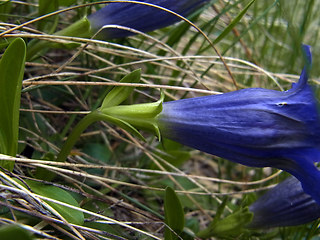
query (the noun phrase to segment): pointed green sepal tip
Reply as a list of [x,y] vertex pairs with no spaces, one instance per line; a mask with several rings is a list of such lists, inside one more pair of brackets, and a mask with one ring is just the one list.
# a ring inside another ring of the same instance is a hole
[[62,36],[81,37],[88,38],[92,36],[91,24],[87,17],[83,17],[83,18],[75,22],[69,26],[55,33],[53,35]]
[[[34,59],[35,59],[43,54],[51,48],[58,48],[73,49],[81,45],[78,42],[62,43],[55,41],[50,41],[35,39],[34,39],[28,43],[27,60],[30,61]],[[85,17],[75,22],[69,26],[53,34],[56,36],[64,36],[84,38],[91,38],[93,35],[91,28],[91,24],[87,17]]]
[[[115,86],[106,96],[101,106],[101,109],[105,109],[111,107],[116,106],[120,104],[128,98],[134,89],[134,87],[128,86]],[[141,69],[137,69],[127,75],[120,80],[120,83],[137,83],[140,81],[141,73]]]

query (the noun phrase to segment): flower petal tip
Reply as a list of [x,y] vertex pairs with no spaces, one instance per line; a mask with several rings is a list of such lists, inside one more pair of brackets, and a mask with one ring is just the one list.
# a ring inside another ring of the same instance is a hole
[[312,60],[311,47],[310,45],[303,44],[302,47],[302,49],[306,57],[307,61],[307,63],[311,64]]

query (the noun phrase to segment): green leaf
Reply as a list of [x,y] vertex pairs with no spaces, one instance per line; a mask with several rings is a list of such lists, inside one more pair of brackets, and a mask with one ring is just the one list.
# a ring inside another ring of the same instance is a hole
[[222,40],[235,26],[241,19],[250,7],[255,1],[256,0],[251,0],[247,5],[236,17],[224,30],[213,42],[213,44],[216,44]]
[[76,3],[77,0],[58,0],[59,4],[59,6],[69,6],[75,3]]
[[26,240],[31,240],[35,239],[35,238],[31,236],[30,232],[28,231],[16,224],[11,224],[9,225],[5,225],[0,227],[0,232],[1,240],[11,240],[15,239],[17,240],[21,239]]
[[0,19],[2,22],[6,22],[10,12],[12,8],[12,4],[11,0],[7,0],[9,1],[1,2],[0,5]]
[[[35,177],[38,179],[47,180],[45,181],[50,181],[57,175],[53,172],[48,170],[48,169],[40,167],[37,167],[35,173]],[[55,161],[55,155],[53,153],[49,152],[42,157],[43,160],[48,161]]]
[[[124,86],[116,86],[108,93],[103,102],[101,106],[101,109],[103,109],[119,105],[121,103],[125,100],[127,99],[134,89],[134,87]],[[120,80],[121,83],[137,83],[140,81],[141,73],[141,69],[138,69],[130,73]]]
[[[179,235],[182,231],[184,227],[185,222],[184,213],[181,203],[178,197],[173,189],[169,187],[167,187],[165,191],[164,207],[165,217],[165,222],[172,230],[166,227],[165,230],[165,240],[172,240],[179,239],[176,234],[178,234]],[[174,232],[171,231],[173,230]]]
[[219,216],[216,216],[214,220],[210,223],[209,227],[201,231],[197,234],[198,237],[206,239],[211,237],[224,238],[232,238],[232,239],[239,236],[249,231],[244,227],[251,222],[253,215],[253,213],[249,211],[248,207],[244,207],[234,212],[223,219],[220,219],[220,215],[221,213],[220,211]]
[[[54,16],[47,18],[38,22],[38,26],[39,30],[44,31],[49,33],[53,33],[55,30],[58,23],[59,15],[54,15]],[[47,14],[55,11],[58,10],[59,6],[58,5],[58,0],[49,0],[51,1],[45,0],[39,0],[39,5],[38,12],[39,16],[45,15]]]
[[[76,207],[79,207],[79,205],[75,199],[73,198],[71,194],[64,190],[55,186],[48,185],[38,182],[28,180],[24,180],[33,192],[39,195],[63,202]],[[63,206],[59,204],[48,201],[45,201],[53,208],[62,216],[69,222],[74,224],[81,225],[84,223],[84,216],[83,212],[64,206]]]
[[[25,43],[20,37],[12,41],[3,55],[0,61],[0,113],[1,111],[0,120],[0,153],[6,154],[11,156],[15,156],[17,152],[18,141],[19,119],[20,97],[25,64],[26,48]],[[0,166],[1,166],[11,171],[13,170],[14,162],[7,161],[1,161]]]
[[181,165],[191,157],[191,155],[189,151],[185,151],[182,144],[176,142],[169,139],[164,138],[159,146],[159,149],[163,151],[159,153],[156,153],[171,164],[177,167]]

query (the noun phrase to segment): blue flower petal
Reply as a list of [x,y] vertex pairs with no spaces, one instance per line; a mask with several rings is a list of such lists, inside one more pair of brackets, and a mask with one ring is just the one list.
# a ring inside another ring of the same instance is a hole
[[[172,14],[160,9],[150,6],[133,3],[111,3],[88,17],[94,31],[98,30],[105,25],[118,25],[138,30],[142,32],[149,32],[172,24],[181,20],[181,19]],[[140,2],[148,3],[168,9],[185,17],[186,17],[194,12],[210,0],[181,0],[177,1],[173,0],[141,0]],[[128,31],[116,29],[106,29],[102,31],[105,38],[120,38],[129,36],[134,34]]]
[[304,68],[300,76],[300,78],[297,84],[294,83],[291,90],[288,91],[295,91],[295,90],[300,88],[306,85],[308,80],[308,73],[311,67],[312,59],[311,51],[311,47],[307,45],[303,45],[303,51],[305,55],[306,59],[306,63]]
[[163,103],[163,110],[157,119],[162,136],[202,151],[225,158],[229,160],[253,167],[275,167],[286,171],[294,175],[301,181],[306,193],[312,195],[320,204],[320,192],[316,187],[315,182],[320,182],[320,173],[312,163],[319,160],[320,152],[320,121],[315,97],[311,88],[307,83],[308,76],[307,69],[311,62],[310,47],[306,47],[308,61],[302,73],[298,83],[294,85],[292,89],[284,92],[258,88],[250,88],[224,94],[179,100]]
[[303,224],[310,222],[320,217],[320,207],[309,195],[305,194],[299,181],[295,177],[290,177],[273,188],[266,193],[250,206],[249,210],[254,213],[253,219],[249,227],[254,228],[265,228],[287,226],[291,226]]

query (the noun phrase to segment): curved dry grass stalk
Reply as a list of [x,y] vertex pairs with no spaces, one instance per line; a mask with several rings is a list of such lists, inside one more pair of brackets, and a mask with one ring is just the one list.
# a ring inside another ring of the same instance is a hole
[[[22,227],[22,228],[27,230],[34,234],[38,235],[46,239],[47,239],[59,240],[60,239],[49,234],[44,231],[42,231],[36,228],[37,227],[32,227],[29,225],[21,223],[17,223],[17,222],[11,219],[0,217],[0,222],[3,224],[18,224],[18,226]],[[11,205],[7,205],[7,207],[11,208],[15,208],[15,206]],[[60,221],[58,222],[62,223],[64,222]],[[2,204],[0,201],[0,205]]]
[[[168,60],[173,61],[181,60],[186,61],[191,61],[191,59],[199,59],[206,60],[219,59],[219,57],[211,56],[179,56],[161,57],[151,54],[150,52],[142,51],[139,49],[128,47],[122,45],[105,42],[104,41],[84,39],[80,38],[45,35],[45,39],[57,42],[57,39],[63,39],[68,40],[73,43],[78,42],[84,41],[86,44],[82,46],[85,46],[90,43],[101,44],[114,47],[126,49],[126,52],[122,52],[124,56],[130,59],[134,56],[134,52],[139,53],[136,57],[140,58],[145,55],[149,59],[140,60],[127,63],[119,65],[116,65],[96,70],[87,71],[81,74],[87,75],[91,75],[94,73],[98,73],[112,70],[127,66],[132,66],[136,64],[148,63],[157,64],[157,62],[164,61]],[[272,79],[281,90],[281,87],[279,84],[271,74],[263,69],[253,64],[243,60],[229,57],[225,57],[225,60],[241,63],[251,67],[256,70],[263,73],[268,77]],[[169,62],[166,63],[169,63],[164,65],[160,64],[166,68],[183,72],[185,72],[188,76],[195,76],[194,80],[199,81],[199,77],[197,77],[196,72],[193,68],[189,68],[192,74],[187,73],[188,69],[179,68]],[[65,76],[72,76],[72,73],[61,73],[61,75],[54,73],[46,76],[46,77]],[[87,48],[93,50],[101,52],[105,52],[105,48],[99,48],[91,46],[87,46]],[[43,38],[43,35],[27,34],[22,35],[26,37],[39,38]],[[110,49],[105,53],[112,54],[116,54],[113,49],[110,53]],[[224,64],[221,62],[216,62],[216,61],[212,64],[219,65]],[[230,65],[229,67],[240,67],[242,66]],[[203,62],[200,62],[199,66],[203,67]],[[91,52],[85,52],[90,55],[94,56]],[[201,84],[207,84],[202,81],[201,80]],[[32,79],[26,79],[27,82]],[[177,54],[175,51],[174,53],[176,56]],[[76,77],[77,75],[75,72],[74,74]],[[17,34],[12,36],[18,36]],[[246,73],[250,75],[250,72]],[[104,60],[100,58],[99,60]]]
[[[99,169],[110,170],[123,172],[127,172],[148,173],[162,175],[169,175],[177,177],[182,177],[190,179],[194,179],[203,180],[220,183],[236,185],[245,186],[256,185],[264,183],[273,179],[283,172],[280,170],[273,174],[260,180],[254,181],[243,182],[239,181],[235,181],[224,179],[209,177],[187,174],[178,169],[173,166],[168,164],[172,169],[177,172],[170,172],[163,170],[154,170],[137,168],[121,167],[104,165],[86,164],[76,163],[60,162],[40,160],[21,158],[12,157],[4,154],[0,154],[0,160],[13,161],[20,163],[28,164],[31,166],[40,166],[44,168],[50,169],[49,165],[50,166],[75,168],[82,169],[80,168]],[[59,168],[50,168],[53,170],[57,170]]]
[[131,3],[143,5],[156,8],[160,10],[165,11],[179,18],[194,28],[204,37],[211,47],[214,50],[221,60],[228,73],[228,74],[237,90],[237,83],[232,74],[229,68],[225,62],[224,59],[218,50],[208,36],[197,26],[189,20],[181,15],[178,14],[170,10],[160,6],[148,3],[138,1],[134,1],[130,0],[132,1],[102,1],[93,3],[89,3],[81,5],[71,7],[56,11],[39,17],[28,21],[10,29],[0,33],[0,37],[3,37],[13,32],[14,31],[36,22],[58,14],[72,10],[73,10],[84,7],[91,6],[98,4],[102,4],[116,2]]
[[41,201],[42,198],[33,193],[28,189],[21,185],[17,182],[15,181],[3,172],[0,171],[0,176],[2,179],[2,181],[6,180],[7,181],[12,185],[13,185],[13,187],[7,186],[0,184],[0,188],[7,190],[11,190],[15,192],[18,192],[24,196],[31,197],[32,201],[30,202],[39,204],[49,211],[55,216],[59,219],[63,221],[63,223],[71,229],[79,239],[85,240],[85,238],[64,218],[53,208],[50,205],[43,201]]

